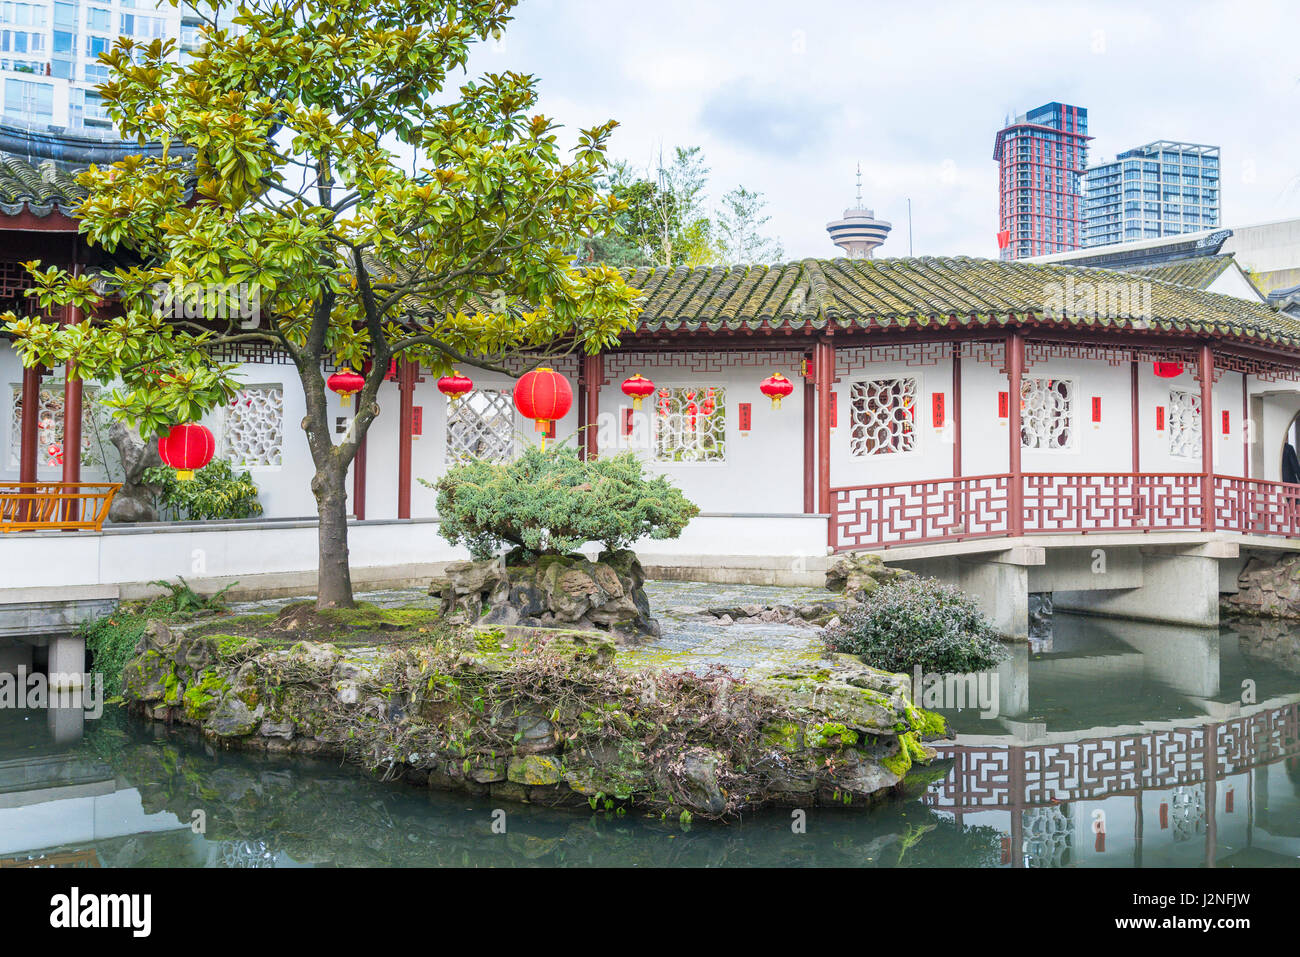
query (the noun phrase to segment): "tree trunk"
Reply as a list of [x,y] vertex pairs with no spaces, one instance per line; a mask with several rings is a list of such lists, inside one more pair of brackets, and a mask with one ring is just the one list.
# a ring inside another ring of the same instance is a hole
[[316,496],[318,509],[318,584],[317,609],[354,607],[348,555],[347,522],[346,468],[331,463],[316,473],[312,485]]

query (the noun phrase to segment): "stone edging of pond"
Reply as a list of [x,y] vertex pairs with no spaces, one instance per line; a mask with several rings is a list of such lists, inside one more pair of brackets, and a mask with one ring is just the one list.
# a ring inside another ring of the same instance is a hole
[[517,627],[457,629],[416,643],[355,647],[308,641],[274,643],[235,634],[211,634],[212,621],[173,625],[153,619],[123,672],[124,697],[133,711],[152,719],[193,726],[222,746],[340,759],[366,768],[386,779],[507,800],[557,806],[630,807],[674,817],[726,818],[761,806],[865,805],[897,788],[910,770],[934,757],[923,741],[944,735],[943,718],[912,706],[907,677],[878,671],[845,654],[741,681],[718,667],[705,673],[625,670],[614,664],[615,644],[609,633]]

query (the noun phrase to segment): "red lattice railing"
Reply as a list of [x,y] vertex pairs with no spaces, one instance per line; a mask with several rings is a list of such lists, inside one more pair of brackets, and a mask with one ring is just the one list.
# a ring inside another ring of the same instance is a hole
[[833,520],[838,551],[895,544],[915,544],[940,540],[959,540],[1008,534],[1007,509],[1010,475],[998,474],[915,482],[832,489]]
[[1291,537],[1300,536],[1300,486],[1284,483],[1218,475],[1214,476],[1214,507],[1216,529],[1256,535]]
[[1083,533],[1100,531],[1200,529],[1202,524],[1202,475],[1192,473],[1026,473],[1024,477],[1024,532],[1029,533]]
[[[831,489],[833,546],[838,551],[961,540],[1012,534],[1007,522],[1012,476],[999,474]],[[1023,475],[1023,533],[1030,534],[1197,530],[1203,527],[1203,476],[1198,473],[1027,473]],[[1300,486],[1220,475],[1213,477],[1214,529],[1221,531],[1292,538],[1300,537]]]

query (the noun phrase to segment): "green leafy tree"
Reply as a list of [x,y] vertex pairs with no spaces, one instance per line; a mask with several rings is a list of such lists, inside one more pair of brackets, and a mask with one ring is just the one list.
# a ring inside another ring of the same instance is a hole
[[[623,204],[597,190],[613,121],[579,132],[571,152],[561,151],[555,123],[534,111],[538,96],[534,77],[506,71],[452,85],[476,43],[502,33],[516,0],[207,0],[192,11],[205,20],[200,49],[180,62],[173,42],[120,40],[101,59],[112,73],[98,91],[124,136],[164,144],[160,152],[90,169],[80,180],[90,193],[78,210],[85,239],[130,262],[103,277],[121,310],[96,312],[101,299],[90,277],[29,263],[41,307],[78,306],[89,319],[65,326],[42,319],[5,317],[26,365],[73,362],[81,376],[122,383],[106,404],[147,435],[195,418],[234,395],[234,366],[221,362],[222,350],[246,344],[283,350],[292,359],[306,399],[304,429],[315,470],[311,483],[319,514],[318,607],[353,606],[347,551],[345,474],[377,412],[376,395],[392,359],[419,361],[439,374],[455,365],[505,371],[509,354],[600,350],[635,322],[636,295],[610,267],[572,268],[567,237],[605,231]],[[328,416],[324,376],[330,364],[368,370],[351,429],[335,442]],[[217,294],[208,309],[178,315],[158,306],[164,292],[187,284]],[[234,305],[234,283],[256,290],[259,308],[252,320]]]
[[660,539],[676,538],[700,510],[664,477],[644,478],[642,462],[630,452],[582,462],[572,447],[561,446],[546,452],[531,448],[514,461],[500,465],[477,459],[454,467],[434,483],[423,482],[438,492],[439,533],[453,544],[465,544],[477,559],[488,559],[504,546],[518,548],[527,556],[570,553],[588,542],[600,542],[612,552],[645,537]]
[[784,257],[784,250],[780,241],[764,235],[762,229],[771,219],[765,212],[767,202],[762,193],[740,186],[723,196],[717,220],[717,229],[725,263],[729,265],[768,264],[781,261]]

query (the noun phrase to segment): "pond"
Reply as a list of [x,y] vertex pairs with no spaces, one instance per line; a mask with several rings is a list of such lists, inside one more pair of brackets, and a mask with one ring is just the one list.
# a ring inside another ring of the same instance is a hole
[[[96,721],[68,712],[0,711],[0,866],[33,862],[105,866],[287,867],[308,866],[962,866],[977,867],[1292,866],[1300,862],[1300,630],[1268,623],[1243,623],[1207,631],[1057,614],[1050,638],[1020,647],[998,672],[996,708],[944,709],[959,737],[940,743],[941,760],[903,794],[868,810],[765,811],[726,825],[683,825],[640,816],[542,809],[382,783],[336,764],[215,750],[190,732],[126,719],[112,706]],[[627,656],[629,665],[698,667],[720,660],[738,672],[817,651],[817,628],[769,622],[720,624],[692,607],[813,601],[806,591],[652,582],[652,603],[663,610],[664,638]],[[365,596],[385,603],[409,600],[414,592]]]

